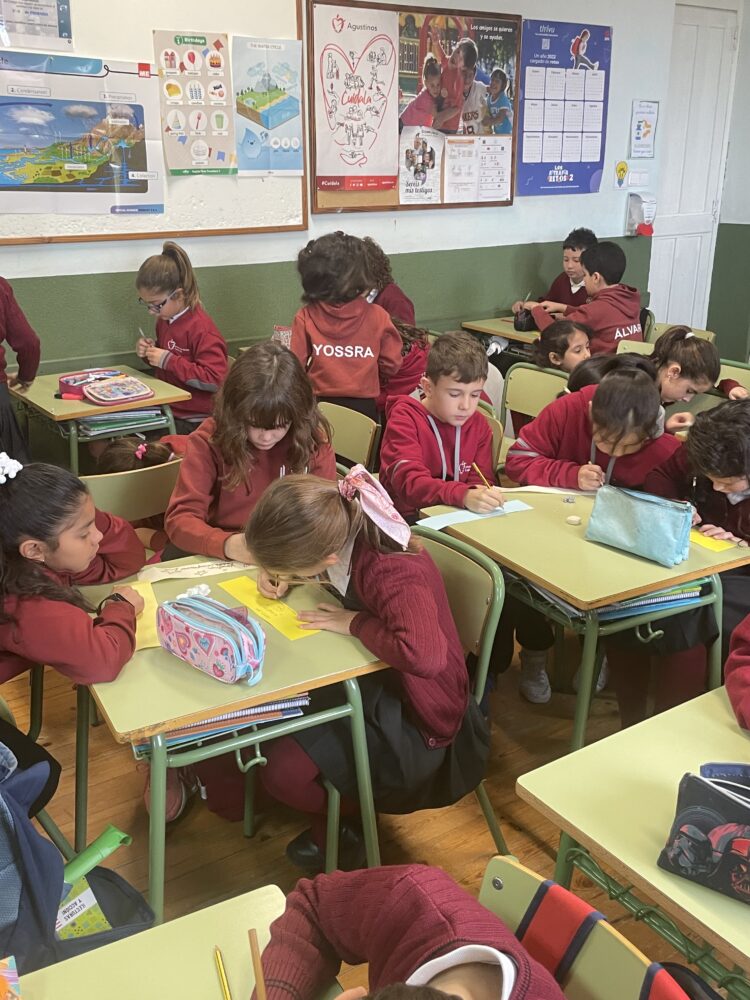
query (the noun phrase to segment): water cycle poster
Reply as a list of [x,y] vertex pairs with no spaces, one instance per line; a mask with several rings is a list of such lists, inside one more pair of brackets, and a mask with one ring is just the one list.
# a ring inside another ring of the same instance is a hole
[[399,14],[393,10],[315,3],[313,7],[313,60],[309,72],[314,78],[314,125],[316,190],[371,191],[395,190],[398,184],[398,50]]
[[301,83],[302,71],[302,48],[300,40],[264,39],[232,36],[232,75],[234,86],[234,116],[237,151],[238,173],[245,176],[270,175],[303,176],[303,141]]
[[165,158],[170,175],[211,174],[225,175],[237,173],[237,165],[228,42],[227,34],[207,34],[156,30],[154,34],[155,61],[158,66],[162,132]]
[[91,58],[5,51],[0,62],[0,213],[103,214],[164,213],[164,166],[160,140],[158,102],[154,75],[150,64],[120,63]]
[[540,195],[589,193],[599,191],[603,174],[612,47],[612,28],[586,23],[524,20],[522,41],[520,150],[516,174],[516,191],[518,195]]

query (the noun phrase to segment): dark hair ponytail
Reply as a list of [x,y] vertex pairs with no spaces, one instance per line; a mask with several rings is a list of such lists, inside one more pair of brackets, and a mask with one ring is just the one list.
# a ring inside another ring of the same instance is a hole
[[88,492],[84,484],[69,471],[45,463],[33,463],[22,468],[15,477],[0,485],[0,617],[0,623],[16,620],[5,610],[5,599],[9,596],[28,597],[39,596],[52,600],[65,601],[88,611],[92,610],[78,590],[61,584],[48,574],[42,565],[22,556],[19,551],[20,543],[29,538],[43,542],[53,549],[57,547],[59,535],[78,511]]
[[673,364],[679,365],[682,377],[697,381],[708,380],[713,386],[719,378],[721,365],[718,351],[714,345],[707,340],[697,337],[687,326],[671,326],[655,342],[651,359],[658,369]]

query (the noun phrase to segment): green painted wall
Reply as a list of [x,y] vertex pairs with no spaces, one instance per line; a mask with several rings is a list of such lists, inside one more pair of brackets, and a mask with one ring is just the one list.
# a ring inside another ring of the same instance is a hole
[[[541,294],[561,268],[560,243],[530,244],[526,245],[392,255],[394,276],[414,301],[418,323],[434,330],[457,328],[461,321],[506,313],[511,303],[529,292]],[[42,371],[74,370],[96,364],[135,362],[132,350],[140,325],[148,335],[151,318],[138,303],[131,273],[106,273],[102,274],[16,279],[12,282],[18,300],[42,340]],[[232,354],[237,347],[271,335],[273,324],[288,325],[299,305],[300,288],[294,262],[200,268],[198,275],[203,303],[228,341]],[[625,281],[646,292],[650,254],[649,239],[618,239],[629,258]]]
[[750,225],[720,223],[718,228],[708,312],[707,328],[716,332],[722,357],[747,362],[750,349],[750,297],[747,293],[748,275],[748,263],[750,259]]

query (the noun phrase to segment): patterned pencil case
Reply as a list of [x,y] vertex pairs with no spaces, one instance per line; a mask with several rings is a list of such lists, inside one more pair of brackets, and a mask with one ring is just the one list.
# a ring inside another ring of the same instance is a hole
[[201,597],[186,597],[162,603],[157,612],[157,632],[162,647],[199,670],[224,683],[244,682],[252,686],[261,680],[265,645],[265,635],[259,623],[250,616],[246,608],[230,608],[215,600]]
[[139,379],[114,369],[91,369],[59,376],[58,390],[62,397],[86,400],[97,405],[105,406],[144,400],[153,396],[155,392]]

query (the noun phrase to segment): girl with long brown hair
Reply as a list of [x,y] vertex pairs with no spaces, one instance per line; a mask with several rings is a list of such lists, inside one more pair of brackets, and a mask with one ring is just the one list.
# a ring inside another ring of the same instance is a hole
[[171,543],[164,552],[167,559],[188,553],[252,562],[241,535],[247,519],[269,482],[289,474],[309,472],[326,478],[335,479],[335,458],[330,445],[331,429],[318,409],[310,383],[297,359],[289,350],[272,340],[253,345],[236,360],[217,398],[214,416],[207,420],[189,437],[179,476],[165,518],[165,527]]

